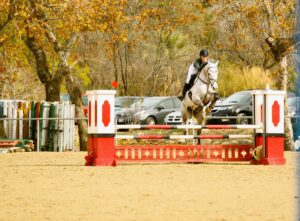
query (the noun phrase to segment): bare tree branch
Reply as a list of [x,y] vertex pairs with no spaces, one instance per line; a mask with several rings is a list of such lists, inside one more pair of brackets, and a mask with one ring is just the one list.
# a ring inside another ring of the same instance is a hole
[[263,2],[265,10],[267,17],[268,28],[269,36],[274,37],[275,32],[274,31],[273,25],[272,25],[274,22],[274,15],[272,11],[272,6],[270,0],[263,0]]

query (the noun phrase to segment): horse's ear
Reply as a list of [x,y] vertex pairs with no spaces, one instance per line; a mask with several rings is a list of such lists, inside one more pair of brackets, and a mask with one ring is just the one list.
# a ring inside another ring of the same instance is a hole
[[219,63],[219,62],[218,60],[215,64],[216,64],[217,67]]

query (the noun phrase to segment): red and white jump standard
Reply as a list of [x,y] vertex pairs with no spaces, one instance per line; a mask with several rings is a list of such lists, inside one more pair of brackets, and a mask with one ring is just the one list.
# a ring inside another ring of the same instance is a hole
[[115,98],[116,91],[112,90],[97,90],[93,91],[87,91],[88,97],[88,154],[86,157],[86,165],[101,166],[116,166],[116,162],[114,148],[115,127],[114,122],[114,118],[115,112],[114,108]]
[[262,145],[263,147],[263,158],[259,161],[251,161],[251,163],[256,164],[264,164],[281,165],[285,164],[284,151],[284,102],[285,92],[283,91],[266,90],[262,91],[258,90],[253,92],[253,106],[254,120],[256,125],[262,125],[261,129],[256,129],[255,147]]
[[[266,164],[280,165],[285,164],[284,153],[284,98],[285,94],[283,91],[263,90],[253,91],[253,105],[254,125],[180,125],[176,126],[162,125],[115,125],[114,117],[115,113],[114,108],[116,91],[112,90],[96,90],[87,92],[88,96],[89,109],[88,120],[88,155],[85,157],[87,166],[116,166],[117,162],[205,162],[228,161],[247,161],[253,164]],[[252,137],[254,138],[252,145],[181,145],[132,145],[120,146],[115,145],[115,139],[193,139],[248,139]],[[192,136],[188,135],[171,135],[167,136],[155,135],[115,135],[117,129],[187,129],[185,128],[198,129],[254,129],[254,135],[241,135],[237,134]],[[252,153],[255,148],[262,145],[262,157],[257,161],[252,157]]]

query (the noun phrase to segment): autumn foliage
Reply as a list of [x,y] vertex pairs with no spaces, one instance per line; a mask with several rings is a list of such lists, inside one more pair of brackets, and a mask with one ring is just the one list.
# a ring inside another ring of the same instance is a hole
[[[188,66],[196,59],[201,48],[207,48],[212,59],[220,61],[220,95],[227,96],[237,90],[253,88],[262,88],[267,82],[280,89],[293,89],[294,72],[292,55],[294,43],[293,38],[295,31],[295,0],[288,1],[284,0],[226,0],[220,1],[212,0],[80,0],[0,0],[0,96],[8,98],[14,96],[19,99],[29,97],[37,99],[58,100],[61,92],[68,92],[80,113],[81,107],[81,95],[88,89],[102,89],[111,88],[111,81],[119,82],[118,95],[178,95],[185,80]],[[35,89],[31,92],[22,86],[27,85]],[[15,85],[13,90],[7,85]],[[287,61],[288,67],[282,65]]]

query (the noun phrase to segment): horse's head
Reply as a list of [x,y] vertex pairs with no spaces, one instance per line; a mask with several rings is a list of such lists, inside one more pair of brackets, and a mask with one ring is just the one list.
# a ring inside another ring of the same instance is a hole
[[214,63],[210,61],[209,61],[207,65],[205,66],[204,70],[207,77],[210,83],[214,88],[215,89],[217,89],[218,85],[217,87],[218,73],[218,67],[219,61],[218,61],[215,63]]

